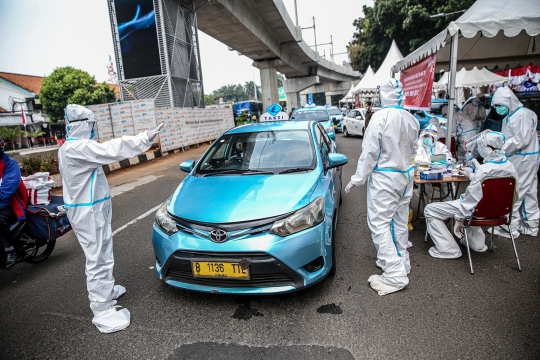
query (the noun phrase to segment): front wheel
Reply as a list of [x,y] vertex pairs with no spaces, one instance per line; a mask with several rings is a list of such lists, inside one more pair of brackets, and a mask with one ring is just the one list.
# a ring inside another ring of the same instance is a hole
[[343,127],[343,134],[345,137],[349,137],[349,135],[348,131],[346,127]]
[[45,240],[37,239],[30,236],[25,233],[23,233],[21,237],[18,241],[21,244],[19,248],[26,254],[25,261],[29,263],[38,263],[48,258],[52,252],[55,246],[56,241],[47,239]]

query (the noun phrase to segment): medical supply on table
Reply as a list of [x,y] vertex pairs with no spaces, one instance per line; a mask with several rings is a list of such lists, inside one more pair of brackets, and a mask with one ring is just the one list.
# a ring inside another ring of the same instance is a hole
[[425,180],[438,180],[442,179],[443,175],[443,173],[439,171],[435,170],[429,170],[421,172],[420,173],[420,179]]

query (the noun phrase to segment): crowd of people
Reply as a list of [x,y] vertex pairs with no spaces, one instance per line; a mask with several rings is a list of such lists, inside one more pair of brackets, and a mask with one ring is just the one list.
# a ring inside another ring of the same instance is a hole
[[[413,245],[408,240],[407,218],[413,191],[414,163],[430,165],[432,155],[445,154],[451,156],[447,146],[438,141],[439,130],[435,124],[430,124],[421,131],[418,121],[402,106],[404,99],[401,82],[392,78],[380,86],[379,93],[380,111],[374,113],[364,135],[361,153],[355,173],[346,187],[344,192],[348,193],[355,187],[367,183],[367,219],[377,254],[376,265],[382,269],[382,274],[369,276],[369,284],[380,296],[399,291],[409,284],[408,274],[411,270],[408,248]],[[475,160],[476,169],[473,173],[465,172],[471,181],[464,194],[457,200],[427,204],[425,211],[427,230],[435,245],[428,252],[433,258],[452,259],[461,257],[461,250],[443,221],[455,218],[454,235],[462,240],[463,232],[467,231],[470,251],[486,252],[485,235],[480,227],[464,227],[464,219],[471,217],[474,209],[482,198],[482,181],[488,178],[499,177],[514,177],[517,181],[517,188],[510,226],[495,227],[495,234],[505,237],[524,235],[537,236],[540,216],[537,193],[540,152],[536,134],[537,117],[534,112],[524,107],[509,88],[501,87],[493,96],[492,105],[497,114],[504,116],[501,132],[487,130],[475,136],[485,118],[485,110],[482,103],[482,96],[477,96],[461,113],[455,114],[456,134],[461,144],[461,155],[472,147],[482,160],[482,164]]]

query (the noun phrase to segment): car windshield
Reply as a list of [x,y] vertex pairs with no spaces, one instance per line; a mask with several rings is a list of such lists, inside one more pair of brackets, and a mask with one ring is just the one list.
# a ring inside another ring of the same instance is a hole
[[440,115],[442,114],[442,109],[443,107],[448,105],[448,103],[444,102],[431,102],[430,109],[430,113]]
[[330,119],[326,110],[305,110],[303,111],[295,111],[291,116],[291,120],[298,120],[317,121],[321,122],[322,121],[327,121]]
[[332,107],[330,107],[329,109],[328,107],[328,111],[329,115],[340,115],[342,114],[340,110],[336,108]]
[[316,159],[310,134],[307,130],[284,130],[280,131],[267,131],[226,134],[213,144],[197,167],[195,175],[210,176],[240,174],[244,175],[268,173],[275,174],[291,169],[308,171],[314,169],[316,165]]

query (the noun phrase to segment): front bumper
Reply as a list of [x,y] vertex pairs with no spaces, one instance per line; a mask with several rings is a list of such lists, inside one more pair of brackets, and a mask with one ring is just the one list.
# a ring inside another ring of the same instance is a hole
[[[265,231],[232,238],[223,243],[216,243],[197,234],[180,231],[170,236],[154,223],[153,230],[153,245],[156,258],[156,271],[159,278],[172,286],[190,290],[217,293],[246,294],[270,294],[292,292],[314,284],[325,278],[331,268],[331,236],[326,226],[331,226],[331,220],[326,219],[322,223],[314,227],[283,238]],[[250,280],[194,277],[191,266],[191,259],[210,261],[228,260],[233,261],[249,260]],[[310,272],[303,267],[321,256],[325,264],[318,270]]]

